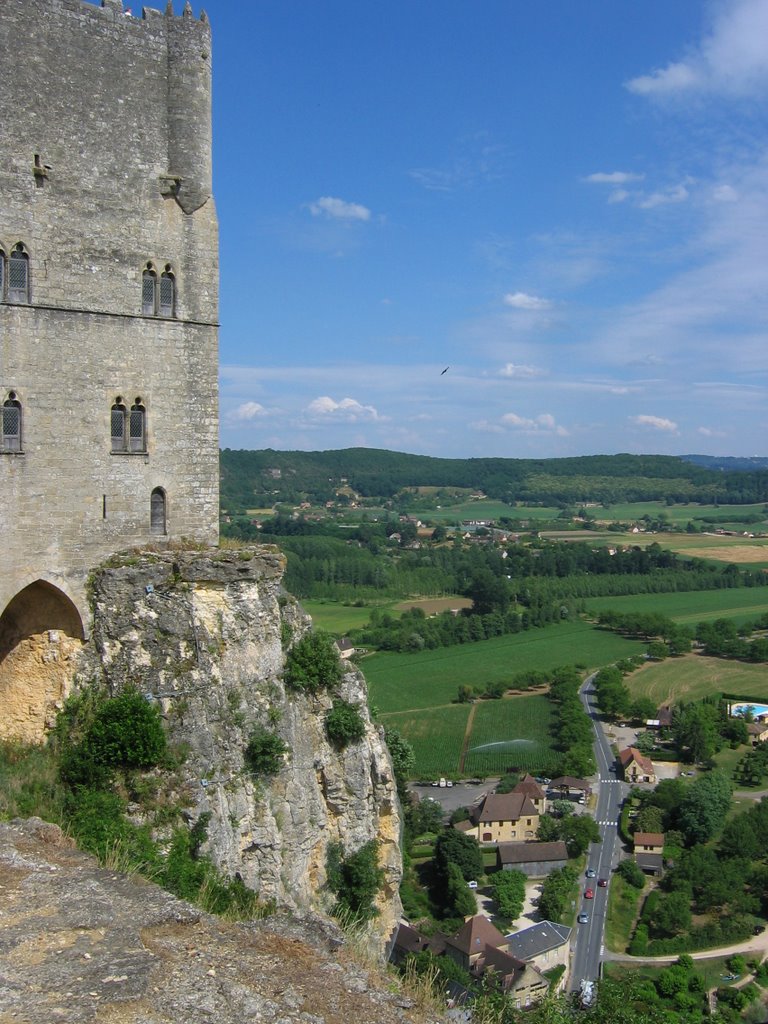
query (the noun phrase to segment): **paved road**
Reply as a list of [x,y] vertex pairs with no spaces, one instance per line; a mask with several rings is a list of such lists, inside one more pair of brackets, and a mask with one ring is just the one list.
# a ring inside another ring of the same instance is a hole
[[[604,952],[604,934],[609,889],[598,887],[597,882],[601,877],[609,880],[620,859],[622,844],[618,834],[618,824],[622,803],[630,788],[608,769],[616,763],[609,743],[602,730],[593,693],[591,675],[581,689],[581,697],[586,711],[592,719],[595,732],[594,750],[599,780],[594,793],[596,804],[594,811],[602,842],[590,846],[586,868],[595,870],[597,878],[581,880],[580,896],[577,911],[589,914],[589,921],[585,924],[577,924],[568,987],[573,991],[578,989],[582,979],[594,980],[598,978],[600,965]],[[586,887],[594,890],[594,898],[590,900],[583,898]]]

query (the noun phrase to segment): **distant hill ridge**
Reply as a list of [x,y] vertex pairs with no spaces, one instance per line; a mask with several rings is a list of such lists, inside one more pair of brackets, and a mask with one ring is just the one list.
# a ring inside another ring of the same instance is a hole
[[318,452],[224,449],[221,453],[221,492],[223,508],[230,511],[271,505],[279,501],[328,501],[344,486],[362,497],[390,499],[405,489],[420,487],[469,489],[506,502],[558,504],[591,501],[606,503],[655,500],[733,503],[742,504],[768,501],[768,459],[720,459],[708,456],[598,455],[548,459],[476,458],[450,459],[367,448],[351,448]]

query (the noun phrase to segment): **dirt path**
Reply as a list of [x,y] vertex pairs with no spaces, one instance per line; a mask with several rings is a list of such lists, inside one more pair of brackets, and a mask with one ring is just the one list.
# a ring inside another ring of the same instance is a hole
[[[729,956],[735,954],[756,954],[762,960],[768,952],[768,929],[758,936],[754,936],[742,943],[724,947],[715,948],[688,954],[695,960],[701,960]],[[614,953],[606,949],[603,959],[613,961],[640,964],[667,964],[675,962],[680,954],[668,955],[656,957],[638,957],[627,954]]]
[[477,704],[473,703],[470,708],[470,711],[467,720],[463,742],[459,761],[458,772],[461,777],[464,773],[465,760],[472,732],[473,725]]

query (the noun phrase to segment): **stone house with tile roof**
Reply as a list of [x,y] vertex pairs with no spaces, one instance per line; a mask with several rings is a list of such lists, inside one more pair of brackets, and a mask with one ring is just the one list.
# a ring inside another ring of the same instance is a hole
[[654,767],[651,760],[633,746],[619,752],[619,760],[622,767],[625,780],[632,783],[643,783],[655,784],[657,780]]
[[526,794],[512,792],[505,794],[492,794],[486,797],[478,809],[472,814],[472,825],[468,828],[462,826],[462,830],[478,839],[481,844],[495,844],[501,842],[509,842],[533,840],[537,833],[540,815],[535,805]]

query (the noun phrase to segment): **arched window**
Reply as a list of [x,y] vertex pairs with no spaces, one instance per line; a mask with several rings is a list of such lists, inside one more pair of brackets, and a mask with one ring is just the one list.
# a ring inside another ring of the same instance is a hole
[[129,422],[129,448],[131,452],[146,452],[146,411],[140,397],[136,397],[134,404],[131,406]]
[[175,312],[175,279],[170,265],[166,265],[165,269],[160,278],[159,303],[159,313],[161,317],[172,318]]
[[150,513],[150,530],[153,535],[166,535],[166,530],[167,504],[165,491],[161,488],[156,488],[151,492]]
[[171,264],[166,264],[162,273],[159,278],[152,262],[146,264],[142,274],[142,311],[144,315],[171,318],[175,317],[176,291],[176,284],[174,272]]
[[126,407],[123,403],[121,397],[118,395],[115,401],[111,408],[111,450],[114,452],[122,452],[126,450],[126,428],[127,412]]
[[157,276],[151,263],[148,263],[142,274],[142,314],[151,316],[155,315],[156,309]]
[[18,400],[15,392],[11,391],[2,406],[2,450],[6,452],[21,452],[21,427],[22,423],[21,412],[21,404]]
[[7,298],[10,303],[25,304],[29,302],[29,258],[22,243],[18,243],[11,252],[8,264]]

